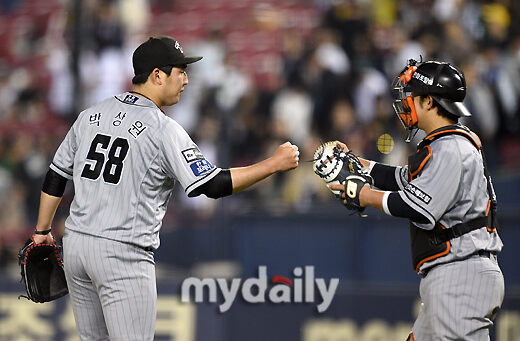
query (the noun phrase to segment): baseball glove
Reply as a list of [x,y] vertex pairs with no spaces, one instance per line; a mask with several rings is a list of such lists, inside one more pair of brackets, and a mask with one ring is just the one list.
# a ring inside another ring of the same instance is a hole
[[[373,180],[366,170],[357,156],[351,151],[346,152],[338,147],[336,141],[331,141],[321,144],[316,150],[313,159],[313,167],[314,171],[327,185],[330,190],[330,185],[335,184],[344,184],[348,176],[356,176],[363,179],[364,183],[367,183],[372,186]],[[349,209],[361,212],[365,209],[359,205],[359,191],[357,194],[357,202],[353,200],[346,195],[347,205],[344,205]],[[336,190],[331,190],[339,199],[342,192]],[[360,191],[362,186],[359,186]]]
[[21,295],[21,297],[25,297],[37,303],[42,303],[54,300],[67,294],[68,292],[63,266],[62,257],[62,246],[55,243],[51,244],[42,243],[36,245],[32,239],[28,239],[25,245],[19,252],[18,256],[22,280],[26,288],[27,296]]

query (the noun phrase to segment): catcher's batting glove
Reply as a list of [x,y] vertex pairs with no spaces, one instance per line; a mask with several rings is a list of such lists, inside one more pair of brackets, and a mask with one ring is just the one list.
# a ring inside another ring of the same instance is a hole
[[347,209],[356,211],[359,213],[364,212],[365,207],[360,206],[359,195],[363,186],[371,184],[370,180],[371,178],[367,176],[357,175],[350,175],[346,177],[344,184],[344,192],[341,197],[343,203]]

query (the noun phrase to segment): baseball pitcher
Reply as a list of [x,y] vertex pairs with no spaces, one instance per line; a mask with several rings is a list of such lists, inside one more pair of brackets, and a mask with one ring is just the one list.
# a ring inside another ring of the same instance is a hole
[[65,274],[80,340],[153,340],[156,316],[156,294],[154,251],[160,244],[159,233],[168,203],[175,184],[179,183],[190,198],[202,194],[212,198],[218,198],[236,193],[277,172],[294,169],[298,165],[299,149],[288,142],[280,145],[270,158],[247,167],[222,169],[207,160],[183,128],[161,111],[161,107],[177,104],[188,81],[186,66],[203,58],[185,56],[179,43],[171,37],[153,37],[142,44],[133,52],[133,65],[135,73],[133,90],[107,99],[81,112],[55,154],[43,186],[36,230],[32,237],[35,243],[53,243],[51,224],[57,207],[63,194],[67,180],[73,180],[75,192],[63,240]]

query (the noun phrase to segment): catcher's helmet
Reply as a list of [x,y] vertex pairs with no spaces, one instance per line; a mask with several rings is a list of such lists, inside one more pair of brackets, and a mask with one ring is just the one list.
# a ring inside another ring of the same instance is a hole
[[462,102],[466,94],[466,83],[463,73],[449,63],[434,61],[418,62],[410,58],[406,67],[397,75],[392,84],[392,88],[395,98],[393,102],[393,106],[396,113],[406,128],[410,130],[416,127],[417,123],[417,117],[411,94],[412,91],[416,95],[430,95],[436,102],[450,113],[459,117],[472,116]]

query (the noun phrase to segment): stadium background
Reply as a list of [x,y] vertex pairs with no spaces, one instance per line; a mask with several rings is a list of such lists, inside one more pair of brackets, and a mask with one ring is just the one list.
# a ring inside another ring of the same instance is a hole
[[[278,144],[288,139],[300,147],[302,160],[309,160],[317,143],[331,139],[343,140],[358,154],[392,164],[403,164],[412,147],[403,143],[404,132],[392,111],[389,82],[409,58],[446,59],[463,68],[469,88],[465,102],[474,116],[465,123],[481,135],[499,199],[500,234],[506,245],[499,259],[506,279],[506,297],[492,337],[500,341],[520,340],[520,270],[518,266],[520,237],[520,38],[520,3],[512,0],[491,1],[445,0],[272,0],[264,1],[242,0],[0,0],[0,340],[75,340],[74,324],[67,298],[39,306],[16,298],[22,291],[15,254],[34,228],[42,180],[54,152],[80,110],[95,102],[130,88],[131,52],[150,35],[167,34],[178,38],[187,54],[204,55],[203,61],[188,68],[190,82],[180,103],[166,112],[183,125],[209,159],[223,168],[248,164],[269,155]],[[369,208],[366,220],[348,214],[312,172],[311,164],[303,161],[295,171],[277,175],[236,196],[214,201],[204,198],[189,199],[179,190],[171,201],[162,231],[162,244],[156,255],[159,294],[157,340],[331,340],[404,340],[417,311],[418,278],[412,271],[406,220],[392,219]],[[279,275],[293,278],[292,269],[313,264],[317,277],[341,279],[332,307],[318,315],[314,304],[248,304],[239,300],[224,314],[218,313],[218,304],[179,304],[180,284],[185,277],[255,277],[259,264],[268,266],[268,276]],[[55,234],[60,236],[73,193],[70,184],[55,219]],[[392,153],[382,155],[375,146],[378,136],[388,132],[396,141]]]

